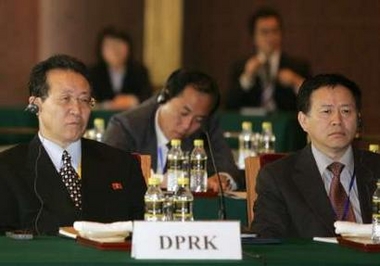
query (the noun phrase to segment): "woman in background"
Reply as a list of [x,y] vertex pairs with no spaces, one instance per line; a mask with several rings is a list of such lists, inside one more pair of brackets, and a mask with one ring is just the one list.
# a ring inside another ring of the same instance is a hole
[[106,109],[127,109],[138,104],[151,96],[152,90],[147,69],[141,64],[132,59],[132,44],[131,39],[128,34],[113,27],[106,27],[100,34],[98,38],[97,50],[98,62],[91,70],[91,78],[95,97],[100,106]]

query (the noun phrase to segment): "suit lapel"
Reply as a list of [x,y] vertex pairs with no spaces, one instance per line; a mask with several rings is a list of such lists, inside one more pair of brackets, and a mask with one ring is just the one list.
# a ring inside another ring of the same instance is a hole
[[30,144],[29,149],[29,157],[28,159],[29,169],[33,169],[33,171],[37,172],[38,176],[33,175],[37,181],[36,186],[38,193],[41,197],[46,210],[50,210],[60,216],[60,221],[64,221],[68,218],[72,218],[76,216],[76,211],[65,186],[64,185],[50,158],[41,143],[38,137],[35,137]]
[[309,145],[303,149],[296,163],[295,172],[293,176],[294,182],[309,208],[313,211],[315,215],[331,234],[334,234],[334,229],[333,224],[335,220],[334,216],[324,185],[314,158],[311,151],[311,146]]
[[354,154],[356,177],[356,181],[358,192],[363,223],[371,223],[371,215],[372,211],[371,208],[372,194],[375,189],[376,185],[376,179],[373,173],[370,169],[366,164],[363,152],[358,150],[354,149]]
[[141,154],[146,154],[151,155],[151,167],[155,172],[157,168],[157,139],[154,126],[154,121],[152,122],[147,122],[148,126],[146,133],[145,132],[144,144],[142,144]]

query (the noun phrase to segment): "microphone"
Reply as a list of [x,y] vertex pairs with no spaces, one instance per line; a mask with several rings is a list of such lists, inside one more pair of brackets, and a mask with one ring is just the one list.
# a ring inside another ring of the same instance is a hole
[[206,122],[201,123],[201,129],[206,136],[206,137],[208,144],[211,159],[214,170],[217,176],[218,183],[219,189],[218,213],[218,218],[221,220],[226,220],[226,216],[225,197],[224,190],[222,186],[221,176],[220,178],[219,172],[216,166],[214,157],[213,150],[208,131]]

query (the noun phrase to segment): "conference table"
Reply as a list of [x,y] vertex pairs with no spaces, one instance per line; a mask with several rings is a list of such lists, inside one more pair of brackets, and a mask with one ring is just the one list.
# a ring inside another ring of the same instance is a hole
[[[218,196],[200,196],[195,195],[193,207],[194,220],[215,220],[219,219],[219,215],[220,205]],[[230,220],[239,220],[242,226],[247,226],[247,206],[246,199],[242,197],[238,198],[227,194],[225,197],[225,206],[226,218]]]
[[278,244],[259,244],[243,245],[243,259],[239,261],[233,260],[159,260],[136,260],[132,258],[129,251],[121,251],[99,250],[95,248],[84,246],[76,242],[72,239],[56,236],[38,236],[31,240],[15,240],[2,236],[0,239],[0,265],[65,265],[69,264],[86,265],[198,265],[284,265],[380,265],[380,253],[367,253],[335,244],[317,242],[307,239],[286,239]]

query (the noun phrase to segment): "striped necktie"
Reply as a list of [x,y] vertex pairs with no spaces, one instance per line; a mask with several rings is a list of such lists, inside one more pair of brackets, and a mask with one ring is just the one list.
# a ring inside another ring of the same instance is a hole
[[[349,199],[340,181],[340,176],[343,169],[345,165],[338,162],[334,162],[326,168],[331,171],[333,175],[330,188],[329,198],[336,215],[336,220],[342,220],[355,222],[355,216],[353,211],[352,206],[349,202],[347,207],[345,206],[349,200]],[[348,207],[347,211],[344,209]]]

